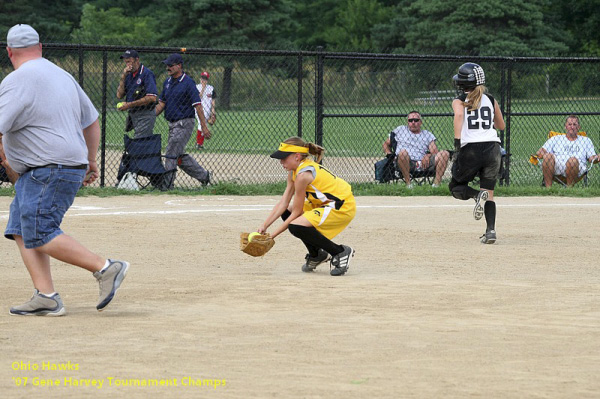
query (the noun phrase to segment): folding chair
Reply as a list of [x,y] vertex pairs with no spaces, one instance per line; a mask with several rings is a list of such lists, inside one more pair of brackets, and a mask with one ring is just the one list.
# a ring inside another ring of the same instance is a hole
[[[149,184],[161,190],[165,190],[165,182],[167,176],[176,172],[176,168],[168,171],[164,167],[162,162],[161,145],[161,135],[155,134],[149,136],[133,139],[126,135],[124,137],[124,151],[116,180],[120,181],[127,172],[131,172],[136,176],[136,180],[141,188],[146,188]],[[146,181],[140,180],[140,176],[146,178]]]
[[[575,180],[575,184],[583,180],[583,184],[586,188],[588,185],[588,173],[592,168],[594,164],[599,163],[596,159],[595,161],[591,163],[587,162],[585,172]],[[534,154],[531,154],[528,162],[532,165],[541,167],[543,160],[544,159]],[[566,177],[561,175],[554,175],[552,181],[560,184],[565,187],[567,186]],[[567,133],[554,132],[556,131],[550,131],[547,136],[547,140],[551,138],[558,135],[564,135]],[[577,134],[583,137],[587,137],[587,132],[582,131]],[[542,177],[542,181],[541,185],[544,186],[544,181]]]

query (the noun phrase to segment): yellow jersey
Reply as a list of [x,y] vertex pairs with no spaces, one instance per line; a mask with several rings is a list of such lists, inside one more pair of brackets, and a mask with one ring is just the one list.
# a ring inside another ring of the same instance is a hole
[[343,206],[346,201],[354,201],[351,185],[344,180],[336,176],[324,167],[310,159],[306,157],[300,164],[296,170],[292,173],[292,180],[295,181],[298,174],[304,172],[308,172],[312,173],[314,180],[306,187],[306,199],[314,207],[321,207],[325,206],[332,207],[338,210]]

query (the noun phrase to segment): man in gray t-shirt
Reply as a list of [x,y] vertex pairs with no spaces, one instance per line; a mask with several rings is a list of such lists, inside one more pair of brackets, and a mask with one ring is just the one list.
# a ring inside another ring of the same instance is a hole
[[50,266],[50,257],[78,266],[92,272],[100,285],[100,298],[96,307],[99,312],[109,304],[129,268],[128,262],[108,260],[90,251],[59,228],[66,212],[72,204],[78,189],[95,181],[99,173],[96,161],[100,132],[97,112],[90,100],[70,74],[42,57],[42,46],[37,32],[30,25],[20,24],[9,29],[7,36],[7,52],[14,69],[0,84],[0,134],[8,162],[19,176],[15,185],[15,197],[10,207],[9,218],[4,236],[16,242],[35,289],[34,294],[28,302],[11,308],[10,315],[63,316],[66,310],[59,295],[54,290]]
[[[439,187],[441,180],[446,169],[449,157],[449,151],[439,151],[436,144],[436,138],[432,133],[426,130],[421,130],[422,120],[420,113],[417,111],[411,111],[408,115],[408,124],[399,126],[390,133],[390,137],[384,142],[383,149],[387,156],[396,157],[397,164],[408,187],[412,188],[411,175],[416,171],[435,170],[435,177],[433,183],[433,187]],[[392,137],[396,144],[394,153],[392,146]]]

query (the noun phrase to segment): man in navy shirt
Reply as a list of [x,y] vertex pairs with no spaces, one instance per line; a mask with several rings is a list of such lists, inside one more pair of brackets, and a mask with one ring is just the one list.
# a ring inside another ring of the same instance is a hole
[[139,57],[136,50],[127,50],[120,58],[125,61],[125,65],[117,91],[117,98],[121,99],[125,96],[125,101],[120,103],[118,109],[121,111],[129,111],[126,126],[126,131],[134,130],[134,138],[137,138],[153,134],[153,130],[156,118],[154,109],[158,92],[157,90],[155,77],[152,71],[140,63]]
[[[169,77],[163,84],[163,90],[159,97],[159,102],[155,110],[157,116],[164,110],[169,129],[168,143],[165,152],[165,170],[172,170],[178,165],[184,172],[200,181],[203,185],[210,184],[210,172],[199,165],[194,158],[185,153],[185,147],[194,131],[195,125],[195,109],[200,119],[200,126],[206,137],[210,137],[211,133],[208,129],[201,102],[195,81],[183,71],[183,57],[179,54],[171,54],[163,62],[166,66]],[[173,185],[175,174],[168,174],[166,187],[170,189]]]

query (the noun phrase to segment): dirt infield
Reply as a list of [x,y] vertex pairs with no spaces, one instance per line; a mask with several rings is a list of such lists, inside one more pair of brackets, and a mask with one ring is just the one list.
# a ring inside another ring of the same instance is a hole
[[[15,245],[6,239],[0,247],[3,270],[0,291],[0,390],[3,398],[63,397],[192,398],[399,398],[530,397],[591,398],[600,395],[600,198],[498,198],[497,245],[481,245],[478,240],[485,223],[472,220],[472,205],[446,197],[358,197],[358,216],[336,240],[354,247],[357,252],[346,277],[330,277],[327,266],[320,266],[314,274],[300,272],[306,250],[288,232],[279,237],[274,248],[262,259],[251,258],[239,251],[239,232],[255,230],[276,201],[276,197],[146,196],[142,197],[78,198],[63,223],[64,230],[99,253],[131,261],[131,269],[116,298],[102,314],[95,311],[98,285],[88,272],[54,261],[54,282],[66,305],[68,316],[57,318],[8,316],[9,307],[29,299],[32,287]],[[0,217],[4,226],[10,198],[0,198]]]

